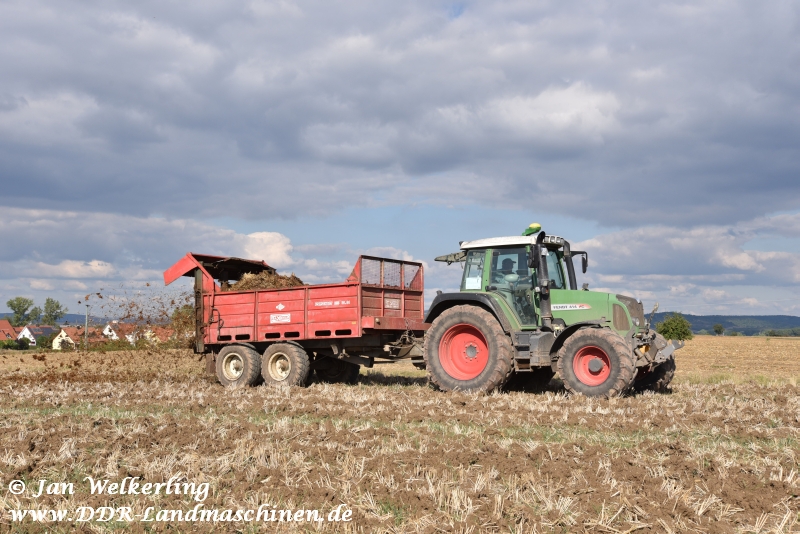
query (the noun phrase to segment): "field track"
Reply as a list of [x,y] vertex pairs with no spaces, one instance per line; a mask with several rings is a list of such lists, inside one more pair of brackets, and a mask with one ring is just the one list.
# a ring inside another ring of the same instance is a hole
[[[435,392],[426,385],[423,373],[406,364],[363,370],[358,386],[312,384],[308,389],[255,387],[228,391],[202,375],[203,364],[186,351],[45,354],[0,352],[0,531],[34,532],[35,524],[11,525],[7,509],[129,505],[140,513],[148,506],[189,509],[196,503],[185,497],[92,496],[83,490],[69,496],[16,497],[5,490],[11,479],[79,482],[87,475],[119,481],[131,475],[159,482],[179,473],[194,482],[210,482],[212,492],[204,505],[221,508],[254,508],[265,502],[277,507],[329,509],[342,502],[354,510],[351,523],[235,525],[240,531],[459,532],[800,532],[800,340],[700,336],[679,352],[673,393],[664,395],[645,394],[606,401],[565,395],[556,380],[545,394],[499,393],[480,395]],[[123,527],[130,531],[233,531],[234,525],[192,524],[53,524],[46,527],[54,532],[101,532]]]

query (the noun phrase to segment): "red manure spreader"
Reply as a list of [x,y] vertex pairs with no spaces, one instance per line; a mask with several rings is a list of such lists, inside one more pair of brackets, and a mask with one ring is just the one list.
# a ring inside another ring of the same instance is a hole
[[275,269],[261,261],[188,253],[164,273],[165,285],[183,276],[194,277],[195,337],[195,353],[206,354],[207,372],[215,374],[223,385],[255,385],[263,381],[270,384],[307,385],[314,374],[320,380],[328,382],[354,382],[361,366],[372,367],[376,360],[393,361],[409,358],[421,367],[423,356],[420,340],[428,326],[424,321],[424,276],[422,263],[361,255],[349,277],[342,283],[312,285],[279,289],[236,290],[229,281],[238,281],[246,274],[275,273]]

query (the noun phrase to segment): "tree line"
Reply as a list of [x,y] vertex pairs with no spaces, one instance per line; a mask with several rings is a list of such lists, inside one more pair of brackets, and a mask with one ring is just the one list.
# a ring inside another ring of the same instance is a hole
[[48,297],[45,301],[43,309],[34,305],[34,300],[23,297],[15,297],[6,302],[7,307],[12,311],[12,316],[8,318],[12,326],[17,327],[24,326],[28,324],[41,324],[57,326],[59,320],[68,313],[68,309],[63,307],[59,301]]

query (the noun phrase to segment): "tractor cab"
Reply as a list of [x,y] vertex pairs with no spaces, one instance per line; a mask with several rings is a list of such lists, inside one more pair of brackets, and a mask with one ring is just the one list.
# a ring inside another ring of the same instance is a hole
[[[547,308],[552,292],[565,293],[578,290],[572,257],[582,256],[582,269],[585,274],[588,264],[588,254],[583,251],[572,251],[569,242],[558,236],[548,236],[543,232],[533,235],[542,229],[536,224],[530,226],[523,235],[482,239],[460,243],[461,252],[435,258],[448,263],[460,262],[464,265],[460,290],[463,293],[481,292],[496,294],[518,322],[521,329],[538,328],[552,311]],[[570,301],[569,295],[563,294],[560,298]]]

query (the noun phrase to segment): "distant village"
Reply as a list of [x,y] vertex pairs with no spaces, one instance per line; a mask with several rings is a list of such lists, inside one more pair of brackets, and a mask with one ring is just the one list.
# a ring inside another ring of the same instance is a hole
[[[30,348],[60,350],[66,349],[73,350],[82,348],[88,343],[89,347],[105,345],[111,342],[121,342],[135,346],[143,343],[156,344],[164,344],[178,341],[174,329],[169,326],[147,326],[111,321],[103,326],[89,326],[88,330],[82,325],[71,326],[67,325],[59,326],[29,324],[22,327],[13,327],[8,319],[0,319],[0,341],[14,341],[19,348]],[[11,348],[10,344],[6,343],[6,348]]]
[[99,325],[89,323],[88,315],[86,319],[87,326],[79,323],[75,324],[61,320],[68,312],[58,301],[48,298],[43,309],[34,306],[31,299],[17,297],[8,301],[7,305],[14,313],[12,317],[0,318],[0,349],[26,350],[32,348],[39,350],[84,350],[92,348],[103,348],[108,349],[154,345],[187,346],[193,334],[193,325],[186,321],[194,315],[190,308],[185,307],[175,310],[169,320],[160,325],[144,321],[137,322],[114,320],[105,320]]

